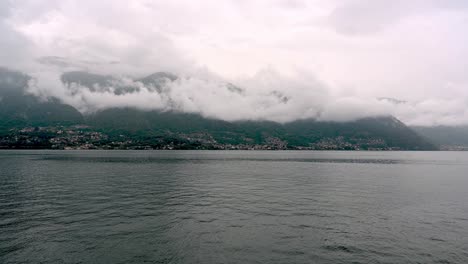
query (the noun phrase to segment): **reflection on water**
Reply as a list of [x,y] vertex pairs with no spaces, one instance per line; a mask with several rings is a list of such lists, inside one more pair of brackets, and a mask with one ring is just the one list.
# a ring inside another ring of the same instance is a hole
[[0,263],[140,263],[144,262],[159,263],[466,263],[468,259],[468,175],[468,153],[456,152],[312,152],[280,151],[274,152],[238,151],[14,151],[0,151]]

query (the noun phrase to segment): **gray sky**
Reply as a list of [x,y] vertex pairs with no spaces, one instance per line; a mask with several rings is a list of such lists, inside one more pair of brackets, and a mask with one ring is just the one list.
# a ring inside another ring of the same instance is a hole
[[[83,69],[110,74],[140,76],[157,71],[168,71],[195,77],[172,85],[172,99],[177,98],[180,109],[229,120],[250,118],[287,121],[299,118],[318,117],[327,120],[347,120],[369,115],[392,114],[409,124],[426,125],[442,124],[455,125],[468,123],[468,33],[468,1],[462,0],[242,0],[173,1],[116,0],[2,0],[0,6],[0,64],[28,72],[37,77],[38,81],[33,87],[35,93],[57,96],[82,109],[117,106],[137,106],[150,109],[166,108],[164,100],[157,95],[141,94],[118,98],[109,94],[84,94],[79,98],[69,96],[57,82],[60,71],[71,69]],[[247,92],[238,98],[219,90],[225,80],[246,88]],[[37,63],[37,58],[56,55],[69,67],[55,67]],[[389,97],[407,101],[401,105],[374,99],[381,97]],[[287,104],[278,104],[275,100],[277,91],[291,99]]]

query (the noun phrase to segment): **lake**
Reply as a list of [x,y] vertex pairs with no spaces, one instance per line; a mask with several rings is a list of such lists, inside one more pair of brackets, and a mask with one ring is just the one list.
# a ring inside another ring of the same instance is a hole
[[38,151],[0,151],[0,263],[285,263],[468,263],[468,152],[359,152],[311,151]]

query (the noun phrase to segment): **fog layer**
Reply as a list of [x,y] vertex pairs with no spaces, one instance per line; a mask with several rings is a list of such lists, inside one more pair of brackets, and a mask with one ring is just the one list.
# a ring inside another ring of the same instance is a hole
[[[468,124],[468,78],[465,72],[468,61],[465,30],[468,23],[468,6],[465,1],[450,0],[442,1],[386,1],[376,0],[312,1],[288,0],[266,1],[205,1],[198,3],[191,1],[113,1],[69,0],[57,1],[26,0],[22,1],[1,1],[0,6],[0,65],[27,73],[33,77],[27,91],[45,99],[55,97],[74,106],[84,114],[112,107],[134,107],[145,110],[173,110],[196,113],[226,120],[270,120],[284,122],[306,118],[337,121],[345,121],[370,116],[393,115],[410,125],[453,125]],[[112,82],[95,85],[96,90],[84,86],[79,82],[65,84],[62,80],[62,74],[71,71],[80,71],[112,77]],[[167,80],[157,87],[140,79],[156,72],[168,72],[178,77],[173,80]],[[119,92],[123,87],[134,87],[128,92]]]

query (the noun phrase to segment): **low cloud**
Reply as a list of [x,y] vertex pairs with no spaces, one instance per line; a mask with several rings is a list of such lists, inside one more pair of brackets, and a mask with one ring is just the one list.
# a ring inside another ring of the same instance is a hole
[[[44,99],[55,97],[85,113],[89,113],[112,107],[133,107],[144,110],[170,110],[197,113],[207,117],[228,120],[270,120],[282,122],[308,118],[331,121],[346,121],[370,116],[393,115],[410,125],[453,125],[468,124],[468,88],[468,80],[465,73],[468,59],[464,30],[468,16],[468,5],[462,0],[398,1],[365,0],[327,1],[264,1],[206,1],[202,3],[134,0],[130,1],[106,0],[99,1],[83,0],[44,1],[40,0],[0,2],[0,62],[2,66],[22,71],[32,76],[28,91]],[[63,84],[61,74],[71,71],[80,71],[112,77],[112,81],[94,90],[79,83]],[[157,89],[139,79],[156,72],[169,72],[179,77],[167,82]],[[122,89],[132,91],[122,93]]]
[[156,83],[145,83],[136,77],[116,75],[105,77],[113,79],[104,85],[95,83],[91,86],[84,86],[77,82],[63,84],[60,72],[53,70],[36,72],[29,84],[28,92],[46,100],[55,97],[87,114],[114,107],[121,108],[128,107],[143,110],[176,111],[201,114],[202,116],[230,121],[245,120],[267,120],[279,122],[288,122],[300,119],[314,119],[322,121],[333,121],[340,122],[356,120],[360,118],[393,115],[409,125],[460,125],[468,123],[467,99],[448,99],[417,101],[403,101],[391,98],[381,98],[335,95],[327,85],[314,78],[312,73],[298,72],[293,76],[286,77],[271,68],[262,71],[249,78],[227,81],[211,73],[196,75],[181,75],[173,80],[163,77]]

